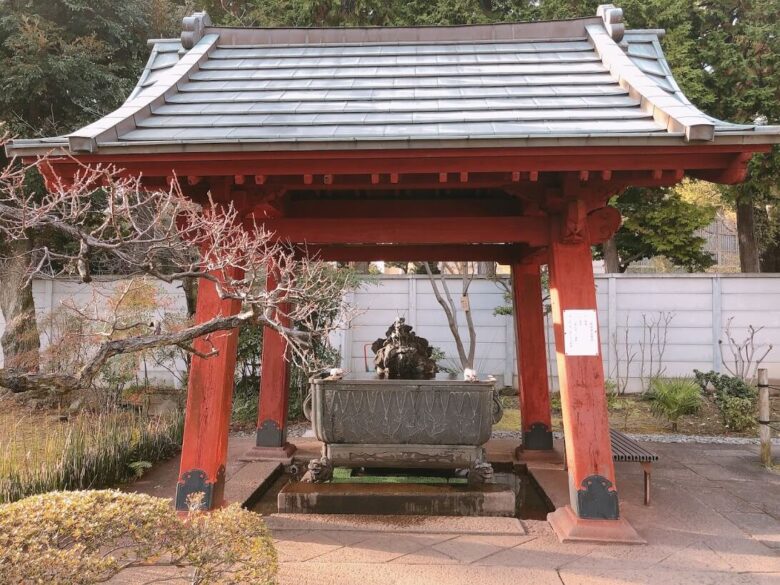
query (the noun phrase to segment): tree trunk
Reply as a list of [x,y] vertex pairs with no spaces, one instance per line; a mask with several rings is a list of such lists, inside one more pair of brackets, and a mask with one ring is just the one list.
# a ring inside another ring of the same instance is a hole
[[194,317],[196,308],[198,289],[198,279],[191,277],[184,277],[181,286],[185,295],[188,317]]
[[757,240],[755,231],[754,210],[752,202],[748,200],[737,202],[737,226],[741,272],[746,273],[753,273],[760,272],[759,256]]
[[370,262],[352,262],[352,267],[356,273],[361,274],[369,274]]
[[614,236],[603,242],[603,255],[605,271],[607,273],[620,273],[620,264],[617,246]]
[[38,371],[39,365],[40,340],[37,325],[31,280],[27,282],[29,263],[28,253],[32,250],[32,240],[16,240],[5,245],[6,258],[0,267],[0,309],[5,320],[5,329],[0,339],[4,355],[4,368],[28,371]]

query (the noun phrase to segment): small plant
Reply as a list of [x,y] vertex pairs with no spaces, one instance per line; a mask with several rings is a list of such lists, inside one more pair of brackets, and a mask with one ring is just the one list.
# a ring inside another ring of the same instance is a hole
[[190,570],[189,582],[200,584],[208,583],[269,585],[275,582],[277,558],[270,535],[261,516],[234,505],[205,514],[192,509],[186,518],[179,518],[166,499],[107,490],[103,491],[53,492],[27,498],[14,503],[0,506],[0,583],[46,583],[76,585],[105,582],[125,568],[146,566],[167,567],[185,567]]
[[695,378],[703,393],[709,393],[712,386],[714,401],[720,412],[724,426],[733,431],[740,432],[751,430],[756,424],[755,415],[757,395],[757,390],[740,377],[724,375],[713,371],[705,372],[694,370]]
[[703,392],[708,392],[711,386],[714,389],[716,397],[721,396],[728,396],[744,398],[754,398],[756,395],[756,389],[744,380],[738,377],[721,374],[713,371],[705,372],[694,370],[695,379]]
[[696,414],[701,409],[702,401],[701,394],[698,386],[692,378],[656,378],[651,380],[650,387],[647,397],[651,404],[651,411],[656,417],[665,419],[670,422],[673,432],[678,432],[678,421],[682,416]]
[[620,400],[620,395],[618,391],[618,387],[616,382],[610,379],[606,379],[604,385],[608,409],[612,410],[619,404]]
[[551,410],[558,413],[562,412],[561,394],[558,392],[550,394],[550,400]]
[[724,396],[718,403],[719,408],[724,426],[733,431],[738,432],[743,432],[751,430],[755,428],[757,423],[755,414],[756,406],[755,400],[747,397],[728,396]]

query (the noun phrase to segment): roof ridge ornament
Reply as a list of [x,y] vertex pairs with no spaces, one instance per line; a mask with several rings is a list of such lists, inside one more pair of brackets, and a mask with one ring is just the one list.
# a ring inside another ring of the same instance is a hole
[[597,16],[601,17],[604,23],[604,26],[607,32],[614,41],[618,43],[622,40],[625,32],[625,28],[623,22],[623,9],[612,4],[603,4],[598,6],[597,11]]
[[205,33],[205,28],[211,26],[212,22],[206,11],[196,12],[189,16],[183,17],[182,23],[181,43],[184,49],[188,50],[193,48],[203,37]]

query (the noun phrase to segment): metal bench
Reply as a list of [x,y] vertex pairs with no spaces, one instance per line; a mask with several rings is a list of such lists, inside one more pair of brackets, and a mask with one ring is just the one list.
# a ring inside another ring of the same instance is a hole
[[613,462],[637,462],[641,464],[644,474],[644,505],[650,505],[650,484],[652,469],[652,463],[659,460],[658,455],[648,450],[644,449],[641,445],[624,434],[610,428],[610,435],[613,458]]

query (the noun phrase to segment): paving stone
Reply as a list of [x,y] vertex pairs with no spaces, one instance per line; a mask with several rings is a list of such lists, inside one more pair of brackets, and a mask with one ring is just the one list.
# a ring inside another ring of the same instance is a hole
[[435,543],[440,541],[442,535],[408,534],[376,534],[351,546],[340,548],[319,557],[319,562],[336,563],[386,563],[398,557],[422,550]]
[[502,536],[480,535],[463,535],[443,542],[433,546],[434,549],[445,554],[450,557],[467,564],[504,550],[517,546],[534,538],[529,536]]
[[545,585],[562,585],[555,570],[542,568],[483,567],[456,565],[404,565],[393,562],[388,564],[311,563],[282,565],[279,580],[281,585],[300,585],[307,583],[322,585],[477,585],[485,584],[498,585],[515,585],[522,584]]
[[658,564],[659,567],[666,569],[671,569],[683,571],[720,571],[729,572],[731,568],[730,564],[722,557],[716,553],[704,542],[700,541],[691,544],[683,548],[674,547],[672,553]]
[[711,571],[704,571],[688,572],[684,571],[655,569],[651,570],[641,569],[634,569],[606,570],[581,572],[576,569],[563,568],[560,572],[561,581],[566,585],[606,585],[610,584],[653,585],[756,585],[750,575]]
[[727,490],[722,488],[712,489],[702,488],[692,493],[693,496],[703,504],[719,512],[734,512],[738,511],[749,512],[749,511],[760,512],[760,509],[749,502],[741,498],[736,496]]
[[496,566],[509,566],[531,568],[550,568],[557,569],[588,554],[599,545],[587,543],[572,543],[564,544],[560,543],[554,533],[537,537],[516,547],[493,554],[476,562],[477,565]]
[[431,547],[398,557],[389,562],[392,564],[411,565],[440,565],[459,564],[459,561]]
[[291,531],[284,534],[275,544],[279,557],[280,562],[304,562],[323,555],[343,547],[343,545],[333,539],[326,533],[322,532]]
[[755,540],[735,534],[729,536],[706,536],[703,541],[731,566],[733,571],[740,572],[780,572],[780,552],[771,549]]
[[757,539],[764,541],[770,541],[780,543],[780,522],[768,514],[760,513],[731,512],[723,514],[743,530]]

